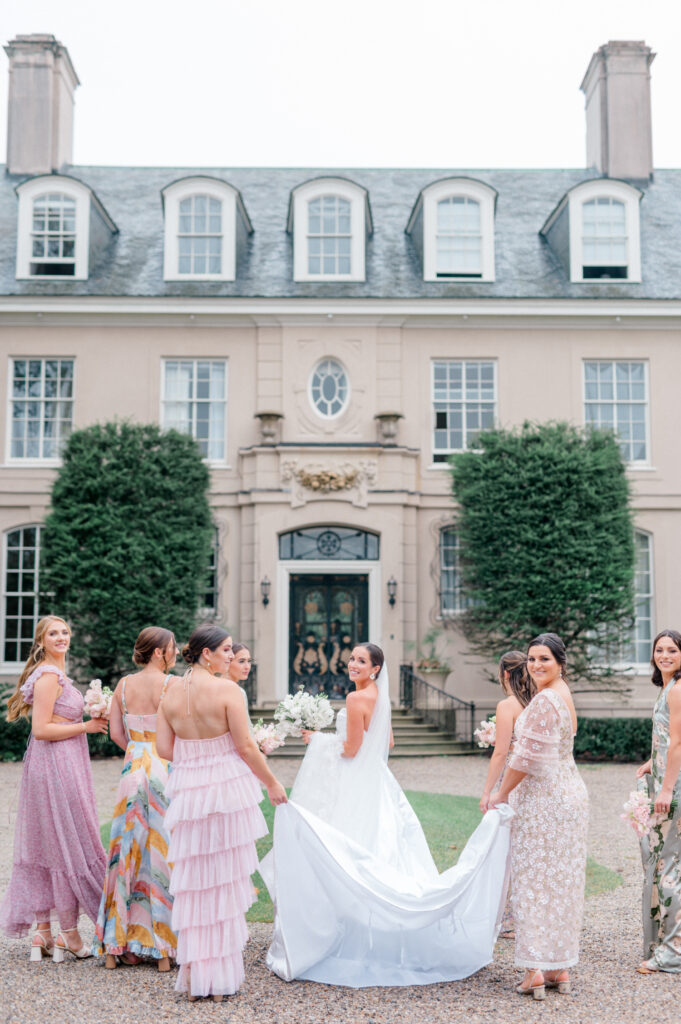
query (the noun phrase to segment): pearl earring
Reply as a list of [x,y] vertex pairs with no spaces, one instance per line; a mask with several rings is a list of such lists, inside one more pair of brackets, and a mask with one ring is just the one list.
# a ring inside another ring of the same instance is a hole
[[375,674],[371,674],[370,677],[371,680],[375,680]]

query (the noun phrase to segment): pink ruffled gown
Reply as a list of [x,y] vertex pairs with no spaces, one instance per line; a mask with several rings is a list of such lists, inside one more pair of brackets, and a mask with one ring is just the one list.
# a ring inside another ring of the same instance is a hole
[[[26,935],[35,920],[49,920],[56,916],[62,929],[75,929],[81,911],[96,922],[107,859],[100,838],[87,739],[85,733],[59,741],[38,740],[31,734],[24,762],[18,800],[18,809],[15,829],[13,869],[9,886],[0,907],[0,928],[13,938]],[[54,714],[75,722],[82,721],[83,697],[64,673],[50,665],[39,665],[22,686],[21,691],[27,703],[32,704],[35,681],[46,672],[57,673],[62,690],[54,705]]]
[[177,936],[177,961],[180,966],[176,989],[198,996],[235,994],[244,980],[243,949],[249,936],[244,914],[254,901],[255,894],[250,878],[258,865],[254,840],[268,833],[268,829],[259,806],[263,796],[259,782],[238,753],[230,733],[213,738],[188,740],[175,738],[173,768],[165,790],[170,804],[164,821],[171,834],[167,860],[172,864],[170,891],[174,898],[171,925]]

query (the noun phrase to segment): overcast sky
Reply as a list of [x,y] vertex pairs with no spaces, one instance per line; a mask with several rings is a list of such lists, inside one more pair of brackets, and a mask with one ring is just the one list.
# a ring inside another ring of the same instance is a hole
[[[399,0],[113,0],[2,0],[3,43],[20,33],[50,32],[67,46],[81,83],[76,95],[74,163],[106,165],[404,167],[582,167],[585,159],[583,94],[578,89],[593,51],[610,39],[644,39],[658,54],[652,68],[654,164],[658,167],[681,167],[681,0]],[[1,160],[5,153],[7,59],[3,52],[0,72]]]

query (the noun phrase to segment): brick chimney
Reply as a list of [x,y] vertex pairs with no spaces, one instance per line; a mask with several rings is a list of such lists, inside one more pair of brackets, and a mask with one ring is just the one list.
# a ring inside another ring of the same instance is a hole
[[594,52],[580,88],[585,93],[587,166],[595,168],[608,177],[640,181],[649,181],[653,172],[650,85],[650,67],[656,54],[642,41],[610,41]]
[[8,115],[7,169],[10,174],[29,175],[59,171],[72,162],[74,92],[79,82],[67,50],[53,35],[45,34],[19,35],[5,46],[10,68]]

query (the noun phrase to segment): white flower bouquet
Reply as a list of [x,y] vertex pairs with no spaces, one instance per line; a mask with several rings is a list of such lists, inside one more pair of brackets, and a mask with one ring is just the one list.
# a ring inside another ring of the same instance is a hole
[[482,720],[479,727],[474,731],[474,735],[477,740],[478,746],[482,748],[487,748],[495,745],[496,737],[496,715],[487,720]]
[[278,725],[278,732],[282,737],[291,736],[298,737],[302,735],[302,730],[319,731],[332,724],[334,719],[334,713],[325,694],[313,695],[305,692],[303,685],[295,694],[290,694],[278,704],[273,716]]
[[261,717],[254,723],[253,730],[253,736],[261,752],[267,756],[274,750],[285,744],[285,737],[279,732],[274,724],[265,725]]
[[646,837],[654,827],[660,824],[672,815],[677,806],[676,801],[672,802],[669,812],[654,812],[654,803],[646,792],[640,789],[630,793],[628,799],[623,806],[624,813],[620,815],[622,820],[630,824],[639,839]]
[[91,718],[108,717],[110,713],[113,692],[108,686],[102,686],[101,679],[93,679],[90,684],[84,696],[84,703],[86,711]]

